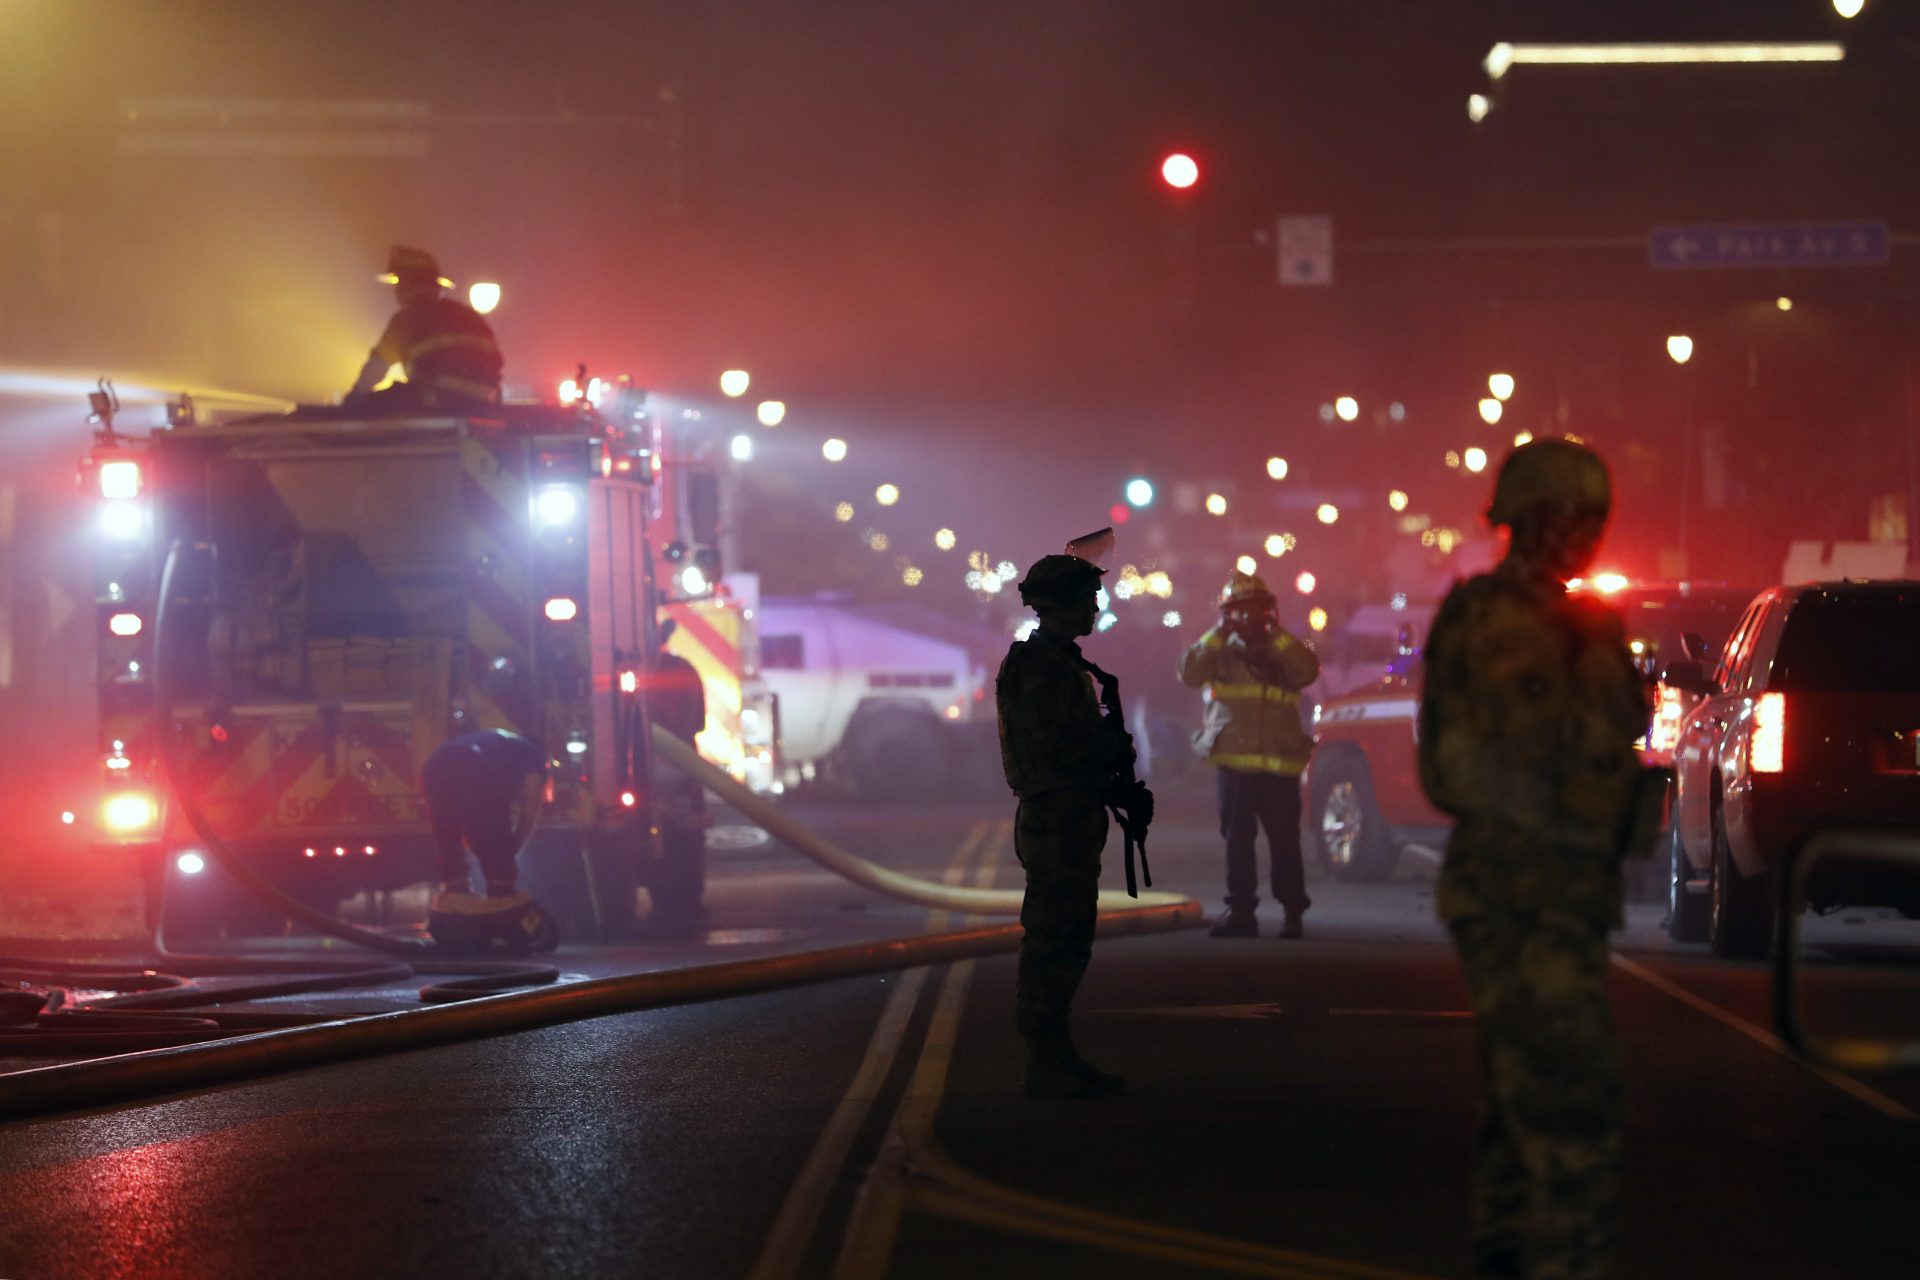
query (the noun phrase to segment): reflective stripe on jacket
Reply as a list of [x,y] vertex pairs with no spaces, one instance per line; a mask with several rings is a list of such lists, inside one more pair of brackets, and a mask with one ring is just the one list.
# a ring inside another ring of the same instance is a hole
[[1269,648],[1255,649],[1216,626],[1181,654],[1178,675],[1188,687],[1206,687],[1208,698],[1204,725],[1194,744],[1217,767],[1294,776],[1302,773],[1312,749],[1312,739],[1301,724],[1298,692],[1318,676],[1319,662],[1311,647],[1282,630],[1276,631]]

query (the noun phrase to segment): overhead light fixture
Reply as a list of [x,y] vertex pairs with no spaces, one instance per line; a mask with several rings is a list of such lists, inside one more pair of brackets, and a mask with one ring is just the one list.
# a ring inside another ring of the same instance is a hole
[[1676,42],[1672,43],[1560,44],[1497,42],[1482,62],[1490,79],[1499,80],[1515,65],[1666,65],[1841,62],[1845,55],[1844,46],[1837,42]]

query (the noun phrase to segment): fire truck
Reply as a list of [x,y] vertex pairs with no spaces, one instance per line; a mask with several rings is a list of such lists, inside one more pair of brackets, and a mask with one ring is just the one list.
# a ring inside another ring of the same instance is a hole
[[[718,509],[686,502],[700,460],[675,473],[673,433],[647,410],[644,393],[623,383],[563,404],[506,404],[484,416],[371,417],[333,406],[207,422],[186,407],[143,436],[115,431],[110,395],[95,396],[97,434],[80,470],[83,487],[98,507],[95,537],[100,792],[87,813],[93,839],[146,854],[152,922],[177,936],[244,932],[263,912],[221,870],[231,857],[303,903],[332,911],[349,900],[377,921],[394,892],[433,876],[433,847],[416,780],[421,763],[447,737],[492,727],[540,741],[549,753],[547,808],[521,861],[522,879],[574,939],[618,937],[634,923],[643,886],[657,914],[697,911],[704,883],[700,839],[673,839],[652,789],[645,685],[663,609],[701,618],[700,633],[733,636],[732,657],[703,667],[736,775],[771,742],[741,730],[741,711],[753,708],[751,632],[742,606],[720,590]],[[219,858],[192,832],[187,805],[220,837]]]

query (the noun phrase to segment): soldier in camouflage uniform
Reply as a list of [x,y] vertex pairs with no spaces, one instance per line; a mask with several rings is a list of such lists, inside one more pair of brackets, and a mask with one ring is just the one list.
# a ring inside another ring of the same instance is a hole
[[1019,585],[1022,600],[1037,612],[1040,623],[1028,639],[1014,643],[1000,668],[995,686],[1006,781],[1019,797],[1014,846],[1027,875],[1016,991],[1016,1026],[1029,1047],[1023,1092],[1032,1097],[1080,1099],[1120,1089],[1121,1079],[1090,1066],[1073,1047],[1069,1027],[1070,1004],[1091,957],[1101,856],[1108,830],[1107,800],[1132,762],[1123,736],[1106,724],[1077,640],[1093,632],[1102,569],[1075,555],[1049,555],[1036,562]]
[[1419,764],[1423,788],[1436,806],[1456,817],[1437,891],[1438,908],[1457,944],[1478,1025],[1486,1103],[1473,1200],[1478,1275],[1560,1280],[1606,1275],[1614,1249],[1621,1174],[1623,1108],[1619,1052],[1605,995],[1607,932],[1620,922],[1621,864],[1640,793],[1634,740],[1647,729],[1650,708],[1617,616],[1594,599],[1567,592],[1563,583],[1591,567],[1608,514],[1611,492],[1604,463],[1585,447],[1553,439],[1516,448],[1501,468],[1488,518],[1512,532],[1507,557],[1492,571],[1457,585],[1442,605],[1428,637],[1419,725]]

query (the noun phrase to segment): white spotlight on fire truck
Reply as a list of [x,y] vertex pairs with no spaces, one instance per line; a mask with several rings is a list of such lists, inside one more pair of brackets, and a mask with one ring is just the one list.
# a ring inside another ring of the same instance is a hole
[[142,486],[142,477],[140,463],[131,459],[116,459],[99,464],[97,472],[99,486],[102,497],[109,499],[130,499],[139,496]]
[[558,527],[572,524],[579,515],[581,505],[579,491],[574,485],[552,484],[543,487],[536,493],[535,504],[536,515],[540,524],[546,527]]
[[556,597],[547,600],[544,606],[544,616],[553,622],[564,622],[573,620],[578,614],[578,603],[569,597]]

